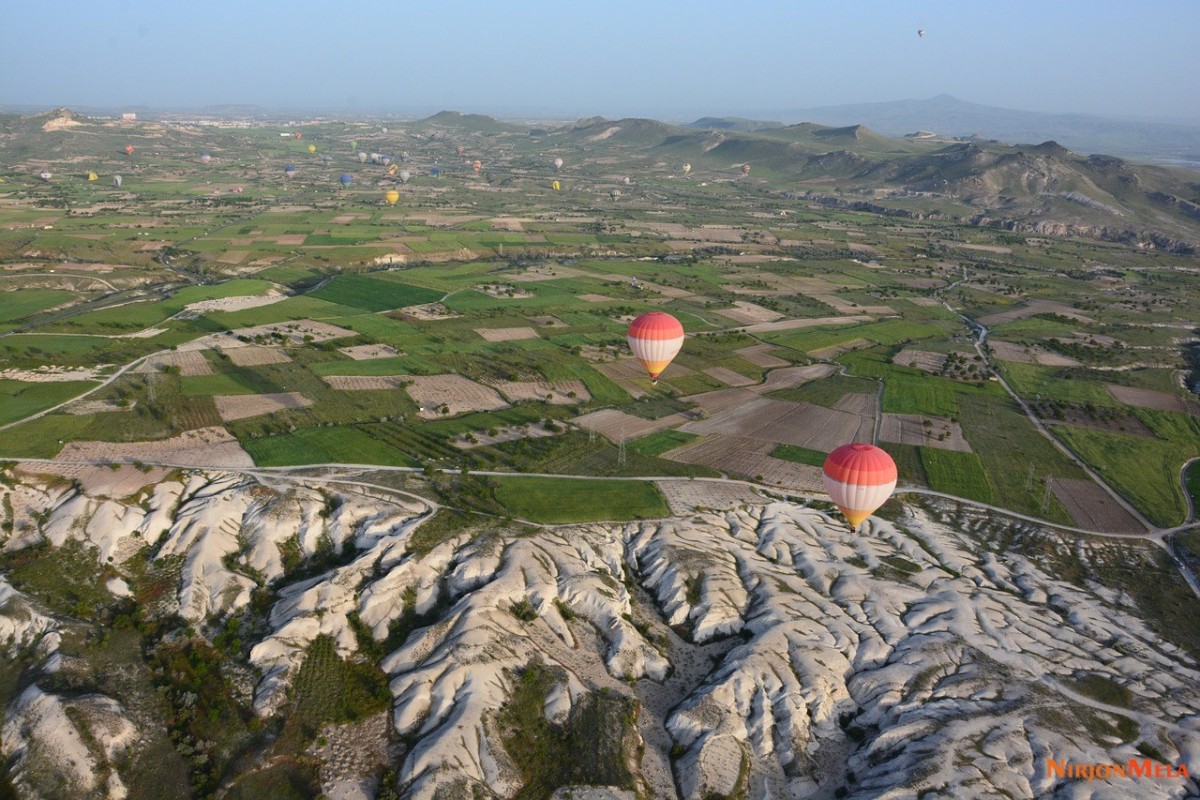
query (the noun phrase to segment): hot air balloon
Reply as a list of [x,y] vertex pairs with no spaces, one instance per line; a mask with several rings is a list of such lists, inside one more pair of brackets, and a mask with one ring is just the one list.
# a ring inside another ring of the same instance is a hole
[[689,174],[692,169],[692,165],[689,163],[685,163],[683,166],[682,171],[685,176]]
[[923,38],[925,33],[925,29],[918,29],[917,33],[918,33],[919,38]]
[[333,162],[333,157],[329,155],[322,156],[322,163],[327,166]]
[[657,383],[658,378],[681,349],[684,339],[684,330],[680,322],[670,314],[660,311],[653,311],[644,314],[635,319],[628,328],[627,339],[632,352],[646,370],[653,384]]
[[121,188],[122,184],[122,180],[123,180],[121,175],[116,175],[113,177],[112,186],[115,188]]
[[352,151],[356,151],[358,143],[355,139],[350,142],[350,147]]
[[554,164],[556,171],[561,170],[564,163],[563,159],[560,157],[556,157],[554,160]]
[[206,152],[201,155],[200,159],[203,164],[209,164],[211,160],[211,155]]
[[307,149],[310,154],[314,154],[315,153],[317,148],[314,144],[310,144]]
[[399,192],[393,189],[389,190],[385,193],[385,199],[389,205],[395,205],[399,198]]
[[475,160],[473,163],[473,168],[475,173],[479,173],[483,163],[479,160]]
[[286,178],[293,178],[297,171],[294,166],[289,165],[284,167],[284,174]]
[[381,161],[382,165],[387,166],[391,164],[392,160],[390,156],[382,156]]
[[823,477],[825,489],[852,527],[856,529],[860,523],[886,501],[895,489],[898,473],[893,459],[882,449],[866,443],[853,443],[839,447],[831,453],[824,462]]
[[349,174],[342,174],[339,179],[339,180],[343,187],[347,186],[351,184],[353,180],[353,176]]
[[411,174],[409,170],[400,170],[398,176],[402,183],[407,183],[411,178]]
[[388,132],[388,128],[386,127],[382,127],[381,129],[381,133],[383,134],[387,134]]
[[362,163],[366,163],[369,157],[366,152],[358,152],[358,160]]
[[232,192],[240,194],[244,192],[244,188],[240,186],[237,186]]
[[614,189],[610,191],[610,196],[615,203],[623,195],[618,189]]
[[394,164],[388,167],[387,172],[390,176],[396,176],[399,170],[397,165]]
[[408,151],[402,151],[401,156],[400,154],[401,161],[407,162],[409,160],[410,156]]
[[52,177],[52,173],[47,170],[42,170],[39,174],[39,178],[45,182],[49,182]]
[[741,171],[743,176],[748,176],[751,171],[751,166],[748,164],[742,164]]
[[379,153],[373,152],[369,154],[369,158],[372,163],[378,163],[382,157]]
[[555,191],[560,191],[560,181],[556,180],[552,182],[552,189]]
[[297,140],[302,138],[302,133],[300,132],[296,132],[292,134],[292,138]]
[[461,146],[459,146],[455,149],[457,149],[457,153],[459,156],[463,155],[465,149]]
[[130,145],[125,145],[124,151],[126,155],[132,155],[135,150],[134,146]]
[[628,186],[632,184],[632,180],[628,177],[624,177],[623,179],[623,183]]
[[440,167],[435,166],[431,168],[430,175],[435,178],[440,178]]
[[87,176],[87,182],[93,182],[98,180],[98,175],[94,172],[89,172]]

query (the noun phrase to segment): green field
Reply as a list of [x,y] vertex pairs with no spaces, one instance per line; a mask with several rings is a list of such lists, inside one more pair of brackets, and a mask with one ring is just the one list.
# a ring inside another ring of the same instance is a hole
[[952,383],[931,377],[913,379],[893,378],[886,381],[883,397],[883,412],[888,413],[900,413],[951,417],[956,415],[958,410],[955,389]]
[[24,382],[12,380],[0,380],[0,424],[9,423],[62,403],[97,386],[92,382],[77,381],[67,382]]
[[775,447],[770,453],[771,457],[779,458],[797,463],[819,467],[823,467],[828,454],[823,452],[798,446],[782,444]]
[[418,462],[381,440],[359,428],[345,426],[329,428],[313,428],[261,438],[244,440],[242,444],[258,466],[290,466],[323,463],[353,463],[411,467],[418,466]]
[[670,516],[670,509],[652,482],[643,481],[596,481],[550,478],[503,478],[493,478],[496,500],[517,516],[535,522],[547,524],[598,521],[622,521]]
[[656,432],[627,443],[627,447],[629,451],[645,456],[657,456],[683,445],[700,438],[699,435],[669,429]]
[[0,324],[10,323],[32,315],[42,310],[70,302],[78,297],[74,292],[60,290],[33,288],[28,288],[18,291],[0,291]]
[[971,452],[961,452],[929,447],[919,447],[922,466],[932,489],[957,496],[988,503],[993,502],[993,494],[982,462],[978,454]]
[[365,275],[348,275],[335,278],[326,286],[308,296],[341,305],[373,311],[380,311],[440,301],[442,293],[428,289],[388,280],[382,280]]

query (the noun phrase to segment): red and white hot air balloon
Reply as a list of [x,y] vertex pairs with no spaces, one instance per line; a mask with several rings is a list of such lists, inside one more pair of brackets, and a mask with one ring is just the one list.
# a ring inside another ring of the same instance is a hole
[[895,488],[898,474],[894,460],[881,448],[866,443],[853,443],[841,446],[832,452],[824,462],[823,477],[826,490],[845,517],[855,529],[890,497]]
[[482,162],[476,159],[473,163],[473,168],[475,173],[479,173],[481,169]]
[[660,311],[652,311],[639,316],[629,325],[627,337],[630,348],[647,372],[651,380],[652,384],[656,384],[659,376],[679,352],[684,340],[684,330],[680,322],[670,314]]
[[131,156],[135,150],[135,147],[131,145],[126,145],[124,149],[125,154]]

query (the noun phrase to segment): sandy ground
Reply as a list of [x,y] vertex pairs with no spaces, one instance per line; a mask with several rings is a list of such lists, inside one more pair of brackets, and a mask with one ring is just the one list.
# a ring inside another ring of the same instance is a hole
[[594,431],[615,443],[619,442],[623,436],[628,441],[663,429],[677,427],[689,419],[681,414],[672,414],[653,421],[612,409],[604,409],[571,419],[571,422],[581,428]]
[[731,510],[746,505],[760,505],[766,502],[764,498],[756,493],[751,487],[735,484],[724,484],[701,481],[663,480],[656,484],[667,501],[673,514],[680,516],[690,515],[698,509]]
[[131,409],[136,406],[136,401],[131,401],[130,404],[124,407],[119,406],[112,402],[101,400],[87,400],[67,406],[62,410],[66,413],[79,416],[85,416],[93,414],[126,411]]
[[485,430],[473,431],[474,443],[462,436],[456,437],[449,442],[455,447],[466,450],[506,442],[530,438],[542,438],[559,435],[563,432],[562,427],[555,431],[549,431],[540,423],[517,426],[507,426],[496,428],[494,435]]
[[1047,366],[1078,366],[1079,362],[1071,358],[1035,345],[1026,346],[992,339],[988,340],[996,359],[1002,360]]
[[258,366],[277,363],[286,363],[292,360],[288,354],[279,348],[250,345],[236,347],[230,346],[220,348],[222,353],[229,357],[230,361],[237,366]]
[[293,344],[304,344],[307,336],[314,342],[321,342],[339,338],[356,336],[357,332],[327,323],[308,319],[274,323],[234,330],[230,334],[235,337],[245,336],[252,338],[259,336],[271,336],[276,333],[280,334]]
[[[972,448],[965,439],[960,425],[946,418],[917,415],[884,413],[880,428],[880,440],[888,442],[924,446],[970,453]],[[933,424],[929,426],[923,425],[926,420]]]
[[1174,411],[1182,413],[1196,413],[1196,408],[1189,408],[1183,399],[1175,395],[1156,391],[1122,386],[1114,384],[1105,384],[1106,388],[1115,399],[1122,403],[1136,407],[1167,411]]
[[130,464],[122,464],[114,467],[68,464],[59,464],[52,461],[29,463],[18,466],[18,471],[29,474],[55,475],[79,482],[86,494],[115,498],[129,497],[144,487],[155,485],[166,479],[172,470],[167,468],[157,467],[138,468]]
[[1051,490],[1067,509],[1076,525],[1083,528],[1116,532],[1143,532],[1144,528],[1122,507],[1098,486],[1091,481],[1079,479],[1054,478],[1049,478]]
[[671,460],[709,467],[719,471],[756,479],[761,476],[762,482],[800,491],[822,491],[821,470],[813,466],[795,463],[767,455],[776,445],[772,442],[754,438],[715,434],[664,453],[662,457]]
[[388,390],[402,388],[408,384],[409,377],[404,375],[382,376],[338,376],[324,376],[325,382],[333,389],[340,391],[357,391]]
[[493,386],[512,402],[531,401],[542,401],[557,405],[569,405],[590,402],[591,396],[583,382],[579,380],[568,380],[555,382],[541,381],[507,382],[497,383]]
[[398,351],[389,345],[383,344],[370,344],[349,347],[339,348],[339,352],[356,361],[394,357],[400,354]]
[[[409,385],[405,389],[409,395],[420,407],[419,416],[424,419],[436,419],[468,412],[499,410],[510,407],[493,388],[477,383],[459,375],[448,374],[429,376],[404,376]],[[438,410],[444,406],[449,408],[448,414],[443,414]]]
[[121,443],[101,442],[68,442],[54,459],[58,461],[158,462],[187,464],[199,467],[252,467],[254,461],[242,448],[236,439],[220,426],[191,430],[170,439],[146,442]]
[[47,366],[34,370],[8,369],[0,371],[0,379],[27,382],[41,383],[79,381],[100,380],[100,373],[112,368],[111,363],[83,368],[66,368],[54,366]]
[[745,301],[735,301],[732,308],[718,310],[721,315],[729,318],[739,324],[751,324],[777,321],[781,319],[784,315],[756,304]]
[[591,303],[602,303],[611,301],[615,298],[598,294],[589,293],[587,294],[581,294],[576,297],[581,300]]
[[230,421],[273,413],[285,409],[306,407],[312,405],[312,401],[298,392],[284,393],[241,395],[217,395],[213,397],[217,410],[224,421]]
[[713,415],[707,419],[688,422],[679,428],[685,432],[699,434],[716,434],[749,438],[776,444],[791,444],[825,452],[829,452],[844,443],[855,441],[870,441],[874,431],[874,419],[869,416],[826,408],[806,403],[798,403],[755,397],[754,399]]
[[739,387],[752,385],[757,382],[753,379],[745,376],[730,369],[722,367],[715,367],[703,370],[704,373],[720,381],[728,386]]
[[850,323],[864,323],[873,321],[873,317],[862,315],[843,316],[799,319],[787,319],[774,322],[762,323],[746,326],[744,330],[751,333],[762,333],[775,331],[799,329],[829,325],[844,325]]
[[1034,300],[1014,308],[982,317],[978,321],[983,324],[990,326],[1009,322],[1044,313],[1056,314],[1087,323],[1094,323],[1095,320],[1080,314],[1074,307],[1059,302],[1047,300]]
[[896,365],[913,367],[929,373],[937,373],[946,362],[947,356],[943,354],[909,348],[905,348],[895,355],[892,360]]
[[198,350],[182,350],[155,355],[134,370],[140,373],[156,372],[167,366],[178,367],[182,376],[200,376],[213,374],[212,366],[202,352]]
[[[270,293],[265,295],[228,297],[202,301],[188,305],[185,310],[193,313],[226,312],[239,311],[273,304],[286,299],[285,295],[278,293]],[[239,263],[247,253],[243,253],[242,257],[236,261],[227,263]]]
[[399,309],[400,315],[419,321],[430,321],[459,318],[463,315],[450,312],[441,302],[431,303],[406,307]]
[[533,339],[539,338],[537,331],[530,327],[515,327],[511,328],[478,328],[473,330],[488,342],[500,342]]
[[779,350],[775,345],[761,344],[737,350],[734,352],[747,361],[760,367],[767,368],[787,367],[790,362],[770,354]]
[[520,289],[508,284],[486,284],[473,287],[474,290],[494,298],[503,299],[525,299],[533,297],[533,293]]

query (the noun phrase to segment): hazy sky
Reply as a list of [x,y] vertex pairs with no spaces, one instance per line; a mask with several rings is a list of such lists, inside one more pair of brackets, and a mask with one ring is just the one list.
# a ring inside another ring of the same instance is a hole
[[313,2],[309,0],[0,0],[0,104],[183,107],[243,102],[276,109],[331,108],[424,113],[443,108],[499,114],[638,115],[685,119],[702,115],[763,114],[813,106],[919,98],[948,93],[973,102],[1019,109],[1200,119],[1200,0],[1158,0],[1148,3],[1108,0],[948,0],[944,2],[753,0],[738,2],[467,0]]

